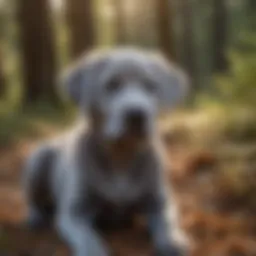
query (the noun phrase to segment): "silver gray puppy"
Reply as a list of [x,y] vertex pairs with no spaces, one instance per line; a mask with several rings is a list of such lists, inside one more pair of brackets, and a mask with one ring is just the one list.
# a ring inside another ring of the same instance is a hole
[[97,232],[97,227],[101,227],[108,223],[110,227],[128,222],[137,213],[145,215],[157,256],[174,256],[179,254],[169,236],[169,231],[165,214],[166,201],[164,180],[163,176],[164,170],[156,145],[157,136],[156,121],[157,114],[163,109],[175,106],[183,97],[186,91],[186,79],[180,71],[172,66],[162,57],[138,50],[132,49],[118,49],[101,53],[96,53],[83,57],[65,73],[62,85],[79,107],[80,112],[79,119],[82,120],[88,117],[88,126],[83,122],[65,135],[53,141],[43,143],[30,157],[27,164],[25,177],[27,197],[29,208],[28,223],[35,228],[52,220],[60,235],[69,245],[75,256],[108,256],[110,252],[105,243]]

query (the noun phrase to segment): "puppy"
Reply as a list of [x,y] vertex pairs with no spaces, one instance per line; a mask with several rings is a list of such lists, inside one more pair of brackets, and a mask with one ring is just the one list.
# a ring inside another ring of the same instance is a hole
[[118,49],[83,57],[65,73],[62,85],[68,94],[78,106],[80,111],[79,119],[84,121],[88,117],[86,121],[82,122],[66,135],[53,141],[43,143],[30,157],[26,166],[25,179],[26,192],[29,209],[28,223],[35,228],[52,220],[61,237],[67,242],[75,256],[109,256],[110,252],[105,243],[97,232],[96,224],[101,222],[113,225],[118,222],[122,223],[137,213],[144,214],[157,256],[173,256],[180,255],[170,239],[165,214],[166,204],[164,178],[164,169],[161,158],[156,147],[157,136],[156,117],[161,110],[174,107],[185,95],[187,82],[186,78],[178,69],[173,67],[162,57],[138,50],[132,49]]

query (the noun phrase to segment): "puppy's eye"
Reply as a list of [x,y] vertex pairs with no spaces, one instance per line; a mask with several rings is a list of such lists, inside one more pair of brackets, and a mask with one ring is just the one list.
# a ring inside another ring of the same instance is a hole
[[110,80],[106,88],[107,92],[111,93],[114,92],[118,91],[120,89],[121,85],[121,81],[118,79],[112,79],[114,80]]
[[155,93],[157,89],[156,85],[152,82],[150,81],[146,81],[144,85],[146,90],[151,93]]

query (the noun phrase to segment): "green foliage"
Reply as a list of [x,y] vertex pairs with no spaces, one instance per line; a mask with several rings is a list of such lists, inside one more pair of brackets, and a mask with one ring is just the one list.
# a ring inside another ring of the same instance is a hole
[[256,49],[256,34],[245,34],[243,40],[240,41],[235,50],[231,51],[230,58],[230,71],[227,75],[223,75],[218,77],[216,82],[218,91],[221,98],[225,103],[240,104],[247,106],[256,107]]
[[230,69],[228,73],[217,76],[213,83],[214,93],[209,97],[202,97],[200,103],[205,107],[215,105],[222,107],[223,128],[220,130],[224,138],[236,142],[252,142],[256,140],[256,116],[255,118],[256,98],[256,33],[248,29],[246,32],[241,33],[241,37],[230,52],[229,56],[230,64]]

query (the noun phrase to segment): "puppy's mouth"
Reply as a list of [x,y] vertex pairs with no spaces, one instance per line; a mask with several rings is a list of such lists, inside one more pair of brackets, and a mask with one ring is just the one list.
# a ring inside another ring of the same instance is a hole
[[148,146],[149,140],[149,135],[148,137],[146,133],[141,133],[137,131],[128,131],[114,141],[112,141],[115,145],[119,145],[119,149],[128,149],[132,151],[135,151],[142,148],[146,147],[147,144]]
[[110,143],[113,144],[121,146],[126,148],[133,148],[134,150],[137,148],[139,148],[144,145],[144,146],[147,145],[150,140],[150,137],[146,131],[140,128],[136,127],[131,127],[133,128],[126,129],[123,133],[116,137],[109,140]]
[[128,127],[127,129],[125,133],[124,132],[124,137],[127,137],[132,139],[141,140],[146,140],[148,138],[148,134],[146,128],[147,127],[138,126],[134,125],[136,126]]

